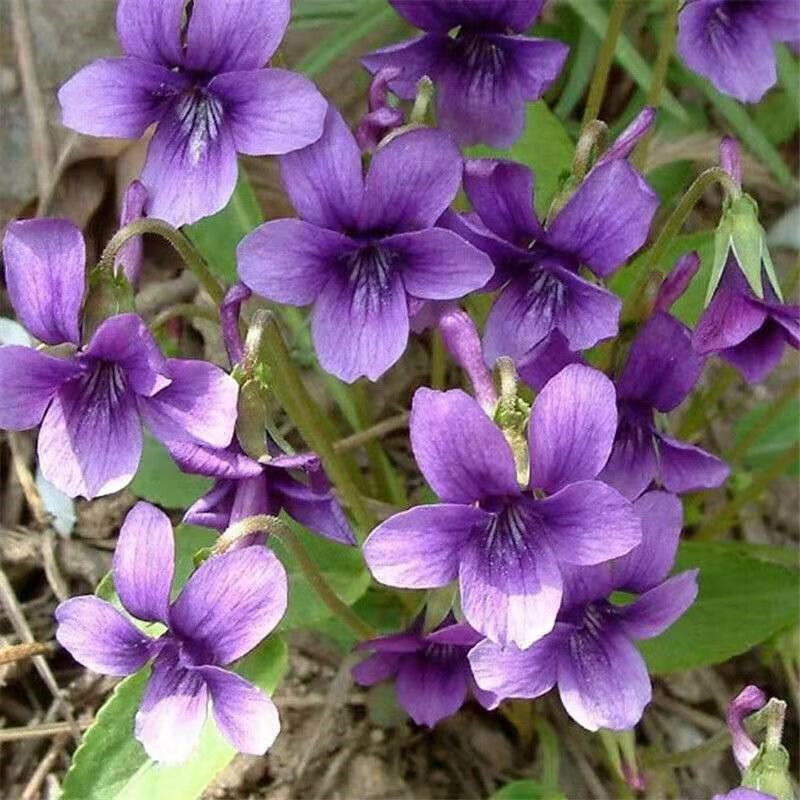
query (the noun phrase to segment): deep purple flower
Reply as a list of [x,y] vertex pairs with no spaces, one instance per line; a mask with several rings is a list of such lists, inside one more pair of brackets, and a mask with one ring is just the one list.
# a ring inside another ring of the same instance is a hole
[[[564,603],[553,631],[525,651],[510,645],[504,649],[487,640],[471,650],[469,658],[477,684],[501,698],[514,697],[533,698],[544,694],[557,684],[563,705],[572,718],[588,730],[603,728],[622,730],[634,727],[651,698],[652,689],[646,664],[632,641],[655,637],[672,625],[694,601],[697,591],[697,570],[691,570],[667,579],[674,560],[682,522],[681,502],[673,495],[652,491],[633,503],[642,523],[642,544],[611,563],[565,571]],[[616,605],[607,599],[617,589],[640,595],[629,605]]]
[[458,389],[445,392],[419,389],[414,397],[410,423],[412,447],[418,466],[442,502],[400,512],[377,527],[364,544],[364,556],[375,578],[382,583],[403,588],[437,588],[458,578],[463,612],[470,625],[494,641],[527,647],[552,629],[562,597],[561,564],[593,565],[630,551],[641,539],[640,523],[629,502],[614,489],[595,479],[609,455],[617,424],[614,386],[604,375],[588,367],[573,364],[548,382],[534,403],[528,428],[530,460],[530,488],[519,488],[513,453],[503,434],[474,400]]
[[388,87],[390,82],[398,77],[401,71],[396,68],[388,67],[378,71],[371,83],[368,95],[368,111],[358,123],[355,133],[356,138],[361,148],[366,152],[373,152],[385,136],[405,123],[405,115],[402,109],[392,106],[388,99]]
[[448,0],[390,0],[393,7],[404,19],[425,32],[422,36],[384,48],[363,58],[362,63],[372,74],[391,66],[400,71],[400,76],[390,82],[390,88],[403,99],[413,98],[418,81],[426,75],[435,82],[437,93],[437,120],[461,144],[484,142],[500,147],[510,146],[522,133],[525,121],[525,103],[541,97],[557,77],[566,59],[569,47],[557,41],[533,38],[523,35],[539,14],[544,0],[473,0],[467,3]]
[[678,52],[691,69],[709,79],[718,90],[745,102],[758,102],[777,79],[775,51],[775,42],[789,42],[800,38],[800,4],[795,0],[687,0],[680,12],[677,45]]
[[476,686],[467,658],[467,652],[483,638],[468,625],[455,623],[451,616],[435,630],[427,634],[423,632],[424,615],[420,615],[409,630],[401,634],[385,636],[360,643],[356,649],[374,652],[354,667],[352,673],[356,682],[367,687],[394,678],[397,701],[417,724],[433,727],[442,719],[456,713],[462,706],[471,692],[477,701],[487,709],[496,706],[496,697]]
[[[197,445],[171,443],[170,453],[181,469],[187,472],[217,478],[210,491],[198,500],[186,511],[184,522],[223,531],[232,524],[248,517],[265,514],[276,516],[283,510],[296,521],[327,538],[345,544],[354,545],[356,541],[344,513],[332,493],[318,457],[312,454],[277,455],[266,465],[247,456],[235,440],[227,449],[216,449]],[[292,476],[292,471],[304,470],[309,480],[305,483]]]
[[155,761],[176,763],[187,759],[201,734],[210,698],[215,721],[225,738],[240,752],[263,755],[280,731],[278,714],[273,702],[254,685],[225,668],[255,647],[274,629],[287,608],[287,575],[277,558],[264,546],[252,546],[209,558],[191,576],[174,602],[169,603],[175,556],[173,533],[168,517],[153,506],[140,502],[129,513],[122,527],[112,566],[114,587],[126,612],[138,621],[163,624],[168,630],[153,638],[111,604],[94,596],[80,596],[61,603],[56,610],[56,639],[80,663],[99,674],[130,675],[152,661],[152,673],[135,720],[135,736]]
[[117,33],[125,55],[121,58],[101,59],[82,69],[62,87],[59,93],[64,125],[85,134],[136,139],[153,123],[157,124],[141,178],[149,193],[148,215],[181,226],[221,210],[231,197],[237,180],[237,152],[250,155],[284,154],[312,143],[321,135],[327,103],[308,79],[283,69],[261,69],[278,48],[290,18],[290,0],[195,0],[186,20],[186,0],[120,0],[117,11]]
[[725,481],[729,473],[727,465],[716,457],[695,446],[667,436],[656,427],[655,412],[667,413],[677,407],[691,391],[700,376],[705,360],[692,349],[691,330],[668,313],[659,310],[645,324],[632,344],[626,365],[617,383],[619,421],[612,454],[599,477],[630,499],[636,498],[654,481],[670,491],[677,493],[717,487]]
[[736,367],[749,383],[761,381],[780,362],[786,343],[796,349],[800,348],[800,306],[781,303],[768,279],[763,280],[764,299],[759,299],[748,283],[734,255],[731,251],[718,286],[709,305],[703,314],[694,332],[692,343],[696,350],[701,354],[715,353]]
[[621,157],[599,163],[545,228],[537,218],[533,204],[534,174],[527,168],[517,163],[488,160],[468,162],[465,171],[464,188],[476,214],[461,216],[450,213],[441,221],[490,255],[497,269],[493,286],[503,286],[485,324],[484,353],[490,367],[499,356],[507,355],[519,363],[532,361],[532,354],[551,359],[554,369],[575,359],[567,354],[586,349],[617,333],[621,302],[614,294],[578,275],[579,265],[586,264],[599,278],[610,275],[644,244],[658,200],[644,179]]
[[362,174],[360,147],[336,110],[330,107],[323,136],[318,143],[280,159],[286,189],[301,219],[269,220],[246,237],[238,248],[239,276],[255,292],[274,301],[298,306],[314,304],[311,333],[322,368],[349,382],[364,374],[374,381],[399,359],[406,347],[409,331],[409,298],[454,299],[485,285],[494,270],[488,257],[450,231],[432,227],[457,194],[463,172],[460,152],[446,135],[433,129],[417,129],[400,135],[378,149],[365,178]]
[[225,448],[233,437],[238,390],[237,382],[217,367],[202,361],[164,358],[143,320],[133,313],[116,315],[102,322],[86,345],[81,343],[80,318],[85,287],[85,245],[79,229],[65,220],[31,220],[9,223],[2,245],[10,300],[21,322],[34,337],[58,350],[47,351],[12,345],[0,348],[0,429],[23,430],[41,425],[38,441],[39,463],[46,478],[65,494],[90,498],[114,492],[127,485],[137,470],[142,450],[142,422],[162,442],[190,442]]

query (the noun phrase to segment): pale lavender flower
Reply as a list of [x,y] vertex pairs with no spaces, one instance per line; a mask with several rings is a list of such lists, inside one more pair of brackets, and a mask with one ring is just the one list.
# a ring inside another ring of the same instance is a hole
[[558,41],[534,38],[523,35],[541,11],[543,0],[472,0],[466,3],[447,0],[389,0],[396,11],[411,24],[424,31],[422,36],[384,48],[363,58],[362,63],[373,75],[384,68],[395,68],[401,73],[388,84],[401,98],[412,99],[418,82],[424,75],[432,79],[437,89],[437,117],[439,124],[461,144],[484,142],[500,147],[511,146],[524,129],[526,102],[539,99],[558,76],[566,59],[569,47]]
[[179,226],[220,211],[231,198],[237,179],[237,152],[249,155],[272,155],[290,152],[316,141],[322,133],[327,103],[309,79],[282,69],[262,68],[277,50],[290,18],[290,0],[195,0],[188,12],[186,0],[120,0],[117,10],[117,31],[124,57],[97,60],[77,73],[58,91],[64,125],[82,133],[103,137],[139,138],[152,123],[157,123],[141,178],[149,193],[147,214]]
[[373,653],[355,666],[352,671],[354,680],[361,685],[371,686],[393,678],[397,701],[417,724],[433,727],[441,720],[456,713],[466,701],[470,692],[484,708],[494,708],[497,698],[476,686],[467,658],[467,652],[483,638],[467,624],[458,623],[450,616],[435,630],[426,634],[423,630],[424,614],[420,614],[408,632],[380,637],[359,643],[357,649]]
[[[262,691],[226,667],[254,648],[275,628],[287,608],[287,576],[276,556],[263,546],[247,547],[209,558],[190,577],[174,602],[170,603],[175,554],[173,532],[168,517],[153,506],[139,502],[129,513],[122,527],[112,566],[113,585],[128,616],[97,596],[80,596],[61,603],[56,610],[56,639],[79,662],[96,673],[121,676],[133,674],[152,661],[152,673],[135,720],[135,734],[149,756],[159,762],[178,763],[186,760],[194,749],[206,719],[209,699],[217,726],[228,741],[240,752],[261,755],[270,747],[281,728],[276,707]],[[166,632],[156,636],[133,624],[130,618],[166,626]]]
[[128,312],[104,320],[85,344],[81,336],[81,310],[85,289],[85,246],[80,231],[68,221],[43,219],[9,223],[3,242],[6,282],[11,302],[21,322],[35,338],[54,349],[36,349],[12,345],[0,347],[0,429],[25,430],[39,426],[38,456],[43,475],[65,494],[90,498],[118,491],[129,483],[138,468],[143,446],[142,423],[162,442],[187,442],[225,448],[233,437],[238,391],[238,384],[218,367],[202,361],[164,358],[142,318]]
[[459,298],[484,285],[494,272],[489,257],[454,234],[433,226],[457,194],[462,177],[462,157],[452,141],[440,131],[424,128],[401,134],[377,150],[365,177],[362,173],[361,149],[336,109],[329,108],[324,135],[317,143],[280,159],[285,187],[301,219],[283,219],[266,222],[246,237],[238,247],[239,278],[255,292],[274,301],[298,306],[313,305],[311,332],[321,367],[349,383],[363,375],[375,381],[402,356],[409,336],[409,304],[413,298],[439,300]]
[[[122,271],[131,286],[137,287],[143,264],[143,255],[144,245],[142,236],[135,236],[128,240],[117,252],[114,262],[116,271]],[[145,216],[145,209],[148,197],[146,188],[140,181],[134,180],[128,186],[123,197],[120,218],[120,230],[130,223]]]
[[[524,651],[512,645],[503,648],[487,640],[476,646],[468,655],[478,686],[503,698],[533,698],[545,694],[556,684],[565,709],[574,720],[591,731],[603,728],[622,730],[635,727],[651,698],[652,689],[647,667],[633,641],[655,637],[672,625],[694,601],[697,593],[697,570],[692,570],[667,578],[675,557],[682,521],[681,503],[674,495],[651,491],[633,504],[641,519],[642,541],[634,550],[608,564],[565,570],[564,602],[553,631]],[[639,596],[629,605],[617,605],[608,599],[614,590],[634,593]]]
[[614,385],[597,370],[573,364],[554,377],[536,398],[529,422],[530,482],[524,490],[518,483],[514,455],[502,432],[473,399],[458,389],[445,392],[419,389],[414,396],[410,424],[412,448],[419,467],[441,502],[400,512],[377,527],[364,544],[364,555],[371,572],[380,583],[403,588],[438,588],[458,579],[465,621],[493,641],[527,647],[552,630],[562,597],[562,564],[593,565],[630,551],[641,539],[641,525],[629,502],[612,488],[595,479],[608,458],[617,424]]
[[795,0],[687,0],[680,11],[677,44],[678,53],[692,70],[709,79],[718,90],[745,102],[758,102],[777,81],[775,46],[777,42],[791,42],[800,38],[800,4]]
[[748,685],[729,704],[726,715],[726,722],[731,735],[733,755],[740,770],[744,772],[758,753],[758,747],[750,738],[744,726],[744,720],[750,714],[762,708],[767,702],[767,696],[758,686]]

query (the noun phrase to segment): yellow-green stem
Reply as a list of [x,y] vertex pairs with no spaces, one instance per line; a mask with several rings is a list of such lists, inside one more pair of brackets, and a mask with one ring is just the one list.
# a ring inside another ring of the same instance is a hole
[[99,263],[100,268],[113,270],[115,257],[120,248],[130,239],[136,236],[151,234],[157,235],[166,240],[176,251],[190,270],[194,273],[201,285],[217,305],[221,303],[225,292],[224,288],[210,271],[203,258],[184,235],[166,222],[152,218],[141,218],[133,221],[116,232],[103,251]]
[[269,366],[270,384],[281,404],[307,443],[320,457],[328,475],[354,516],[363,536],[373,528],[373,520],[366,508],[359,492],[340,456],[336,451],[323,423],[323,412],[309,394],[292,360],[277,321],[271,312],[259,309],[254,316],[252,325],[262,327],[260,358]]
[[182,303],[167,308],[157,314],[149,324],[151,331],[155,332],[173,319],[192,319],[199,318],[219,323],[219,314],[215,309],[188,303]]
[[624,17],[628,0],[614,0],[610,13],[608,24],[604,38],[599,49],[596,63],[591,82],[583,119],[583,126],[585,127],[598,116],[607,85],[608,79]]

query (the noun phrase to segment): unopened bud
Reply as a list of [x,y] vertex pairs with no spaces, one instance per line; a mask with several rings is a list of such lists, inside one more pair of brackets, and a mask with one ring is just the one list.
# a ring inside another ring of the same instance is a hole
[[108,318],[117,315],[134,311],[134,297],[133,288],[122,271],[117,273],[101,268],[95,268],[89,274],[87,298],[84,304],[82,340],[88,341],[100,325]]

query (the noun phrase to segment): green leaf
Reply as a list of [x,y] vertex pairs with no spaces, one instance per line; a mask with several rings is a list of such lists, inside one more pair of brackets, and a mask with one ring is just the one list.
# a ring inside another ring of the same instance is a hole
[[[177,800],[194,800],[235,755],[235,751],[220,734],[211,715],[206,721],[198,744],[189,760],[181,765],[159,765],[150,760],[133,734],[135,717],[150,673],[148,666],[120,683],[100,710],[93,725],[85,733],[64,781],[61,800],[143,800],[147,798]],[[268,639],[238,663],[236,671],[269,694],[273,692],[285,673],[288,663],[288,649],[281,636]]]
[[242,238],[265,220],[253,189],[243,169],[240,168],[237,185],[229,203],[218,213],[183,228],[184,232],[205,258],[212,272],[227,283],[233,283],[237,280],[236,257],[236,248]]
[[775,90],[767,95],[754,109],[754,120],[769,142],[774,146],[778,146],[788,141],[798,128],[798,110],[794,101],[795,91]]
[[[800,397],[795,395],[793,399],[775,414],[757,438],[742,456],[742,463],[755,472],[768,467],[775,458],[793,444],[800,442]],[[765,413],[769,414],[773,401],[766,401],[756,405],[735,425],[734,433],[736,442],[744,437],[756,424],[761,422]],[[787,469],[788,474],[797,475],[800,470],[800,459]]]
[[683,542],[679,548],[675,571],[699,568],[699,594],[695,603],[670,629],[655,639],[638,643],[651,671],[660,674],[707,665],[720,663],[747,651],[782,630],[797,623],[799,618],[797,600],[800,578],[797,572],[744,554],[735,544],[717,543]]
[[[621,33],[616,45],[615,54],[616,61],[626,70],[634,81],[643,91],[647,92],[651,86],[653,77],[652,70],[625,35]],[[568,5],[574,10],[599,37],[604,37],[608,24],[608,15],[604,9],[593,0],[567,0]],[[665,88],[662,94],[662,105],[664,109],[682,122],[687,123],[689,119],[687,112],[670,91]]]
[[[362,596],[371,582],[371,578],[359,549],[334,542],[308,531],[286,515],[282,515],[283,521],[291,527],[331,588],[342,601],[351,605]],[[286,568],[289,580],[289,600],[287,613],[279,627],[284,630],[312,627],[331,616],[329,609],[321,600],[300,569],[292,555],[274,536],[269,543]]]
[[145,435],[142,456],[138,470],[129,487],[130,491],[140,498],[170,509],[185,509],[212,487],[212,481],[205,477],[183,473],[177,466],[164,446],[150,435]]
[[472,158],[497,158],[510,159],[525,164],[535,172],[535,190],[536,210],[540,216],[545,216],[563,175],[570,172],[574,150],[574,144],[562,123],[542,100],[527,105],[526,125],[522,136],[510,149],[502,150],[482,145],[466,148],[466,155]]
[[743,106],[735,100],[717,91],[707,80],[696,75],[677,63],[675,68],[679,73],[684,83],[703,93],[717,110],[727,121],[747,148],[767,166],[780,183],[788,186],[795,182],[792,173],[783,161],[782,157],[759,127],[751,118]]
[[552,790],[541,783],[531,779],[523,779],[508,783],[491,796],[491,800],[566,800],[566,796],[561,792]]

